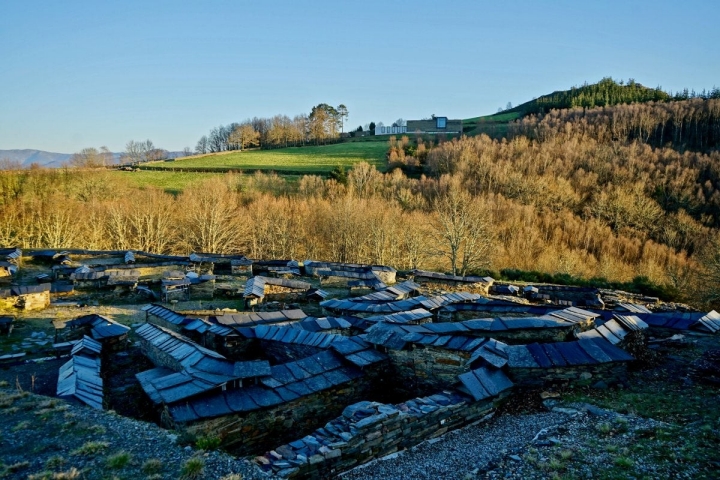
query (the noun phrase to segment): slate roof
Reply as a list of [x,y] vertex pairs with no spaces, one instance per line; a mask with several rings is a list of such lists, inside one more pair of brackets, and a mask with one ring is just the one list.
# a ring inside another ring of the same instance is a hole
[[372,323],[383,322],[388,323],[411,324],[415,324],[429,318],[432,318],[433,314],[430,312],[422,308],[419,308],[408,311],[391,314],[368,317],[364,319],[367,322]]
[[629,312],[632,313],[637,313],[650,314],[653,312],[643,305],[630,303],[620,303],[616,306],[616,310]]
[[428,278],[440,281],[449,281],[463,283],[478,283],[491,284],[495,281],[492,277],[462,276],[452,275],[429,271],[418,270],[416,269],[411,272],[416,278],[421,277]]
[[272,326],[259,326],[254,329],[256,338],[260,340],[271,341],[292,344],[303,345],[326,349],[338,338],[346,338],[340,335],[312,332],[295,328]]
[[4,258],[11,261],[17,261],[22,255],[22,250],[18,248],[4,248],[0,250],[0,258]]
[[323,300],[327,298],[330,294],[326,290],[312,288],[306,292],[306,298],[312,297],[316,297],[321,299]]
[[321,332],[325,330],[338,329],[346,329],[351,327],[352,323],[345,318],[341,317],[308,317],[300,321],[292,323],[288,325],[288,327],[301,329],[313,332]]
[[371,271],[394,272],[397,271],[392,267],[381,265],[357,264],[333,262],[325,262],[309,260],[305,260],[303,264],[306,270],[309,275],[314,275],[316,270],[321,269],[328,269],[336,271],[350,271],[348,272]]
[[629,332],[644,330],[649,326],[638,317],[633,315],[622,315],[616,314],[611,319],[598,324],[594,329],[577,334],[577,338],[581,339],[602,338],[615,345],[621,342]]
[[553,317],[559,318],[566,321],[574,323],[584,322],[595,319],[601,316],[600,314],[575,307],[571,307],[550,312],[546,315]]
[[419,285],[409,280],[401,282],[385,289],[362,296],[352,298],[352,301],[359,302],[369,302],[380,303],[400,300],[406,298],[411,292],[419,291],[420,287]]
[[176,333],[151,324],[144,324],[135,331],[138,335],[153,346],[175,359],[183,370],[176,372],[153,369],[150,373],[144,372],[136,375],[143,388],[154,401],[159,399],[166,403],[170,403],[195,396],[213,389],[234,380],[270,375],[270,363],[264,360],[241,362],[232,362],[217,352],[207,349]]
[[301,281],[282,278],[276,278],[260,276],[253,276],[246,283],[243,296],[246,297],[250,297],[263,298],[265,295],[265,286],[270,285],[281,286],[287,288],[299,290],[308,290],[312,287],[309,283]]
[[284,310],[273,312],[256,312],[227,314],[211,317],[211,321],[216,321],[218,324],[233,328],[238,327],[253,327],[261,325],[277,324],[295,322],[307,318],[307,315],[300,309],[294,309],[290,310]]
[[103,381],[100,375],[101,367],[101,361],[98,356],[81,354],[71,356],[69,361],[62,365],[59,370],[58,382],[56,391],[57,397],[72,397],[94,408],[101,410],[103,409]]
[[559,317],[543,316],[539,317],[507,317],[485,318],[473,319],[461,322],[457,322],[469,330],[475,332],[494,332],[529,329],[564,328],[572,327],[575,323]]
[[185,324],[191,321],[184,316],[178,313],[161,305],[156,304],[152,304],[146,306],[142,308],[146,313],[162,319],[174,325],[180,326]]
[[708,331],[711,333],[717,333],[720,329],[720,314],[713,310],[697,320],[693,327]]
[[495,285],[493,288],[494,293],[501,294],[509,294],[513,295],[517,294],[520,290],[518,286],[512,285]]
[[463,374],[458,377],[461,385],[458,389],[463,392],[469,394],[476,401],[494,397],[507,390],[512,388],[513,384],[507,376],[500,370],[484,366]]
[[183,326],[183,330],[190,331],[195,331],[201,334],[207,333],[207,332],[224,337],[229,336],[236,332],[231,328],[213,323],[208,320],[198,318],[198,319],[189,320],[191,321]]
[[123,325],[103,316],[95,314],[91,314],[75,318],[65,323],[66,327],[74,327],[85,326],[89,328],[93,339],[99,340],[121,336],[126,334],[130,331],[130,327]]
[[201,419],[251,411],[278,405],[352,381],[363,375],[357,367],[344,364],[336,353],[327,351],[300,360],[272,367],[271,376],[263,378],[260,384],[220,392],[195,398],[169,406],[169,411],[174,420],[180,423],[192,422]]
[[464,292],[457,292],[428,298],[421,296],[399,301],[383,303],[356,302],[351,299],[340,300],[338,299],[332,299],[321,302],[320,305],[328,310],[344,312],[369,313],[385,314],[402,312],[412,310],[418,308],[423,308],[427,310],[433,310],[453,303],[470,302],[480,299],[481,295]]
[[367,288],[371,288],[375,290],[382,290],[387,288],[387,285],[378,278],[371,278],[367,279],[360,279],[348,281],[347,284],[348,287]]
[[508,356],[508,368],[545,368],[568,367],[599,364],[613,362],[624,362],[634,360],[631,355],[601,338],[592,338],[569,342],[563,342],[540,344],[535,343],[527,345],[508,345],[506,348]]
[[94,340],[87,336],[83,336],[83,338],[74,344],[71,350],[71,356],[80,355],[95,357],[101,355],[102,348],[102,344],[98,341]]
[[685,330],[693,328],[701,326],[700,319],[709,314],[698,312],[684,312],[676,311],[674,312],[648,314],[637,314],[637,316],[646,322],[650,327],[659,327],[680,330]]
[[51,287],[50,283],[43,283],[38,285],[18,286],[13,286],[9,288],[4,289],[0,289],[0,298],[6,298],[25,295],[41,293],[50,291]]

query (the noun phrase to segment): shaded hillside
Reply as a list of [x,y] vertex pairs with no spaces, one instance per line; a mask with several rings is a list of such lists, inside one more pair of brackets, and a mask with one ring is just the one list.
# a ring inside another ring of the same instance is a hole
[[520,117],[530,114],[544,114],[553,109],[564,109],[578,107],[589,108],[622,104],[639,103],[654,101],[669,101],[673,97],[659,88],[649,88],[637,83],[632,79],[625,83],[621,81],[617,82],[608,76],[595,84],[587,84],[562,91],[556,91],[548,95],[544,95],[506,111],[518,113]]
[[515,107],[493,115],[471,118],[464,121],[464,132],[471,135],[484,133],[494,138],[504,137],[507,133],[507,124],[531,114],[541,116],[554,109],[589,108],[622,104],[652,102],[665,102],[675,99],[687,99],[690,95],[687,91],[674,97],[658,88],[648,88],[631,79],[626,84],[622,81],[618,82],[608,77],[594,84],[585,84],[579,87],[573,87],[568,90],[562,90],[538,97]]

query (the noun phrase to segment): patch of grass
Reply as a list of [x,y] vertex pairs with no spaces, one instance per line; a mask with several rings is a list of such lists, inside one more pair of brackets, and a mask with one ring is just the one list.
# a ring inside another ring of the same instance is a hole
[[56,469],[60,467],[66,463],[66,461],[63,457],[59,456],[56,455],[49,458],[45,463],[45,467],[52,470]]
[[169,170],[165,171],[137,171],[133,172],[117,171],[110,172],[112,176],[127,180],[129,184],[142,188],[147,187],[154,187],[159,188],[168,193],[176,195],[180,193],[192,184],[213,177],[222,175],[222,173],[175,172]]
[[205,463],[204,459],[197,457],[192,457],[185,462],[182,467],[181,474],[181,478],[187,480],[191,480],[196,479],[201,477],[204,471]]
[[216,436],[204,436],[198,438],[196,442],[197,448],[204,450],[214,450],[218,448],[221,443],[221,439]]
[[104,451],[109,447],[109,443],[102,441],[89,441],[84,444],[79,448],[70,453],[73,455],[78,456],[90,456],[95,455]]
[[29,461],[24,461],[22,462],[18,462],[14,464],[8,465],[2,465],[0,468],[0,477],[3,477],[9,474],[12,474],[28,468],[30,464]]
[[241,474],[229,474],[220,478],[220,480],[242,480],[243,478]]
[[608,422],[601,422],[595,426],[595,429],[600,433],[607,435],[612,432],[612,425]]
[[327,173],[338,165],[349,167],[358,162],[364,161],[383,169],[385,165],[385,156],[389,145],[385,142],[344,142],[336,144],[321,146],[290,147],[281,149],[236,151],[194,157],[186,159],[179,159],[173,162],[159,162],[148,166],[179,171],[184,168],[205,168],[248,171],[253,172],[258,170],[267,171],[275,171],[279,173],[310,174]]
[[161,460],[156,458],[152,458],[145,461],[141,468],[143,472],[147,475],[157,474],[157,473],[161,472],[163,468],[163,464]]
[[627,469],[631,468],[634,464],[634,462],[631,458],[624,456],[619,456],[621,457],[616,457],[613,462],[614,464],[615,465],[621,468]]
[[29,421],[21,421],[12,428],[12,432],[16,432],[30,428],[31,424]]
[[131,455],[125,451],[121,451],[112,455],[107,458],[106,463],[107,467],[113,469],[119,469],[123,468],[128,465],[131,459]]

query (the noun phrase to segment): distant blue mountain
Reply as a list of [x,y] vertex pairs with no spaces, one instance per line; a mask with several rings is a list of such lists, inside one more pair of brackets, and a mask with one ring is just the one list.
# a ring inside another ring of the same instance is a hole
[[50,152],[28,149],[14,149],[12,150],[0,150],[0,163],[4,160],[8,160],[13,163],[19,163],[24,167],[28,167],[32,164],[37,164],[43,167],[56,168],[68,164],[73,154],[67,154]]
[[[33,164],[48,168],[58,168],[69,164],[73,154],[58,153],[28,149],[14,149],[10,150],[0,150],[0,169],[3,167],[4,159],[16,164],[18,163],[25,168],[29,167]],[[182,152],[168,152],[170,158],[175,158],[183,155]],[[121,153],[112,153],[116,163],[120,161]]]

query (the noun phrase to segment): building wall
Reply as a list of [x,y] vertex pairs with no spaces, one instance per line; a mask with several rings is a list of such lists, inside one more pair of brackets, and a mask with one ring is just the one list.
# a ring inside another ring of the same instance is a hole
[[236,455],[257,455],[262,454],[275,446],[310,433],[341,413],[345,406],[367,397],[371,389],[371,380],[367,375],[348,383],[307,396],[272,408],[202,420],[180,428],[197,437],[211,436],[220,438],[222,448]]
[[404,134],[408,131],[406,126],[395,127],[391,126],[376,126],[375,135],[391,135]]
[[25,310],[41,310],[50,306],[50,292],[48,291],[41,292],[17,296],[13,296],[1,299],[0,300],[0,310],[4,309],[9,310],[18,308]]
[[624,381],[627,370],[626,363],[608,363],[602,364],[560,368],[511,368],[507,374],[518,387],[531,387],[568,386],[591,385],[601,380],[608,384],[612,384]]
[[393,371],[388,378],[397,378],[399,382],[393,387],[401,393],[412,396],[416,396],[448,388],[456,382],[458,375],[465,373],[470,369],[464,365],[470,358],[469,353],[464,352],[440,349],[429,347],[413,346],[407,350],[389,350],[388,353]]
[[181,325],[176,325],[165,320],[152,314],[147,314],[147,322],[167,329],[181,334]]
[[438,129],[436,126],[436,119],[430,119],[428,120],[407,120],[407,133],[414,133],[418,131],[422,133],[462,133],[462,120],[452,120],[448,119],[446,125],[446,129]]

